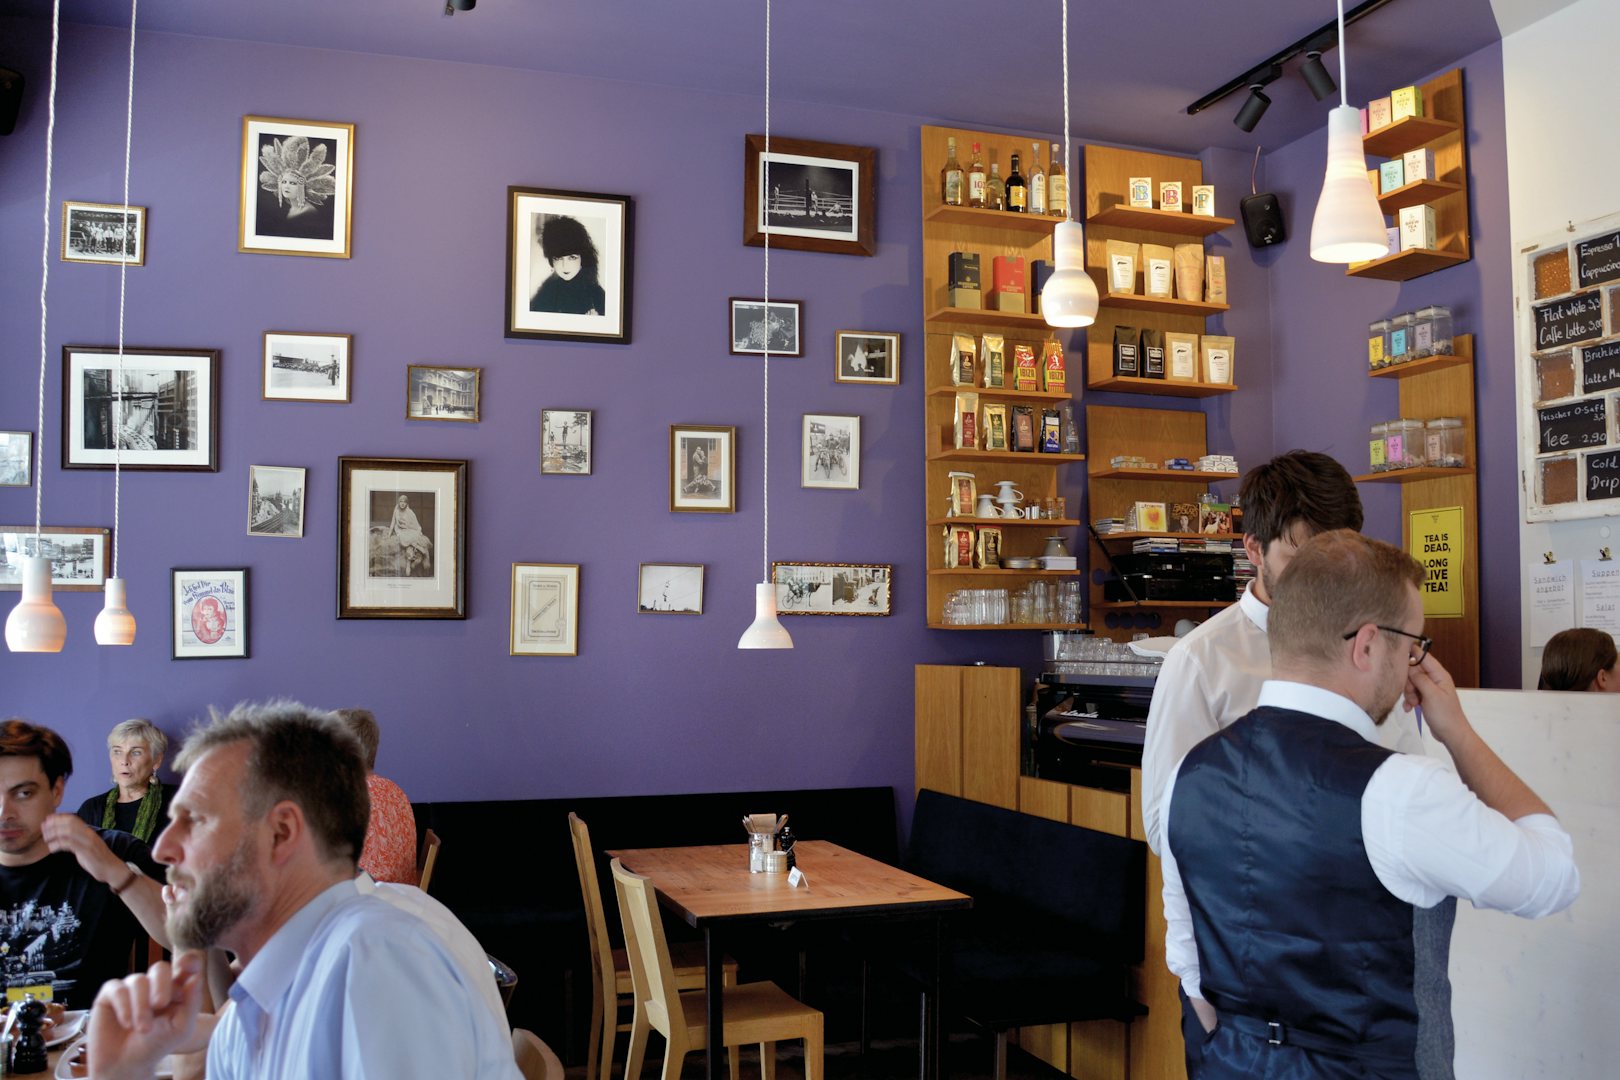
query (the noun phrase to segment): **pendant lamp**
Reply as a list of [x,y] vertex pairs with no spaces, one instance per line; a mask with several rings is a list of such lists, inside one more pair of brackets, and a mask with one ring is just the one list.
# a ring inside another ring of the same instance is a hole
[[[763,448],[763,556],[762,581],[755,586],[755,618],[738,641],[738,649],[793,649],[791,636],[778,620],[774,587],[770,575],[768,549],[769,514],[768,509],[769,479],[769,377],[770,367],[769,270],[770,230],[763,230],[764,254],[764,288],[763,301],[764,337]],[[770,141],[772,0],[765,0],[765,86],[764,93],[765,115],[763,166],[766,172],[759,189],[762,195],[769,191]]]
[[1064,167],[1071,180],[1067,201],[1067,218],[1057,225],[1054,234],[1054,271],[1041,291],[1041,309],[1047,325],[1059,328],[1077,328],[1094,323],[1098,310],[1098,293],[1094,282],[1085,268],[1085,248],[1083,228],[1074,216],[1073,170],[1070,166],[1069,133],[1068,0],[1062,0],[1062,39],[1064,124],[1063,139]]
[[1361,139],[1359,110],[1348,105],[1345,72],[1344,0],[1338,0],[1338,44],[1341,104],[1330,111],[1328,122],[1329,143],[1324,183],[1313,220],[1310,253],[1313,260],[1330,263],[1355,263],[1383,257],[1389,253],[1385,219],[1367,177],[1365,156]]

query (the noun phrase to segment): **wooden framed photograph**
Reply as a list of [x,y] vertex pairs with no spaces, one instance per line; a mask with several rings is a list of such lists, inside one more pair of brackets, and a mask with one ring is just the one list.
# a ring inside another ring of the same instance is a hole
[[900,380],[900,334],[857,331],[838,331],[836,335],[835,358],[835,380],[841,382],[886,385],[898,385]]
[[110,572],[110,529],[88,527],[42,527],[37,542],[33,525],[0,526],[0,591],[21,591],[22,559],[40,554],[51,560],[51,582],[53,590],[74,591],[96,591],[102,589]]
[[768,319],[764,300],[732,297],[729,302],[730,354],[735,355],[765,355],[768,337],[770,356],[803,356],[802,329],[802,301],[770,301]]
[[705,568],[704,564],[681,564],[641,563],[639,569],[637,609],[639,613],[692,615],[702,615]]
[[773,562],[772,569],[779,614],[887,616],[891,614],[891,594],[892,564],[803,563]]
[[469,422],[477,423],[480,419],[480,395],[481,369],[419,365],[408,365],[406,419]]
[[171,656],[174,660],[248,658],[248,588],[249,570],[245,568],[176,568],[171,571],[172,609]]
[[74,201],[63,201],[61,261],[72,262],[141,266],[145,260],[145,232],[146,208],[132,205],[126,211],[124,205]]
[[735,426],[670,425],[670,510],[683,512],[735,513],[735,494]]
[[589,475],[592,470],[593,411],[588,410],[566,409],[541,409],[541,473],[547,475]]
[[[63,350],[63,469],[114,469],[116,456],[124,470],[217,471],[219,350],[125,348],[120,364],[116,347],[66,346]],[[112,437],[118,431],[117,450]]]
[[250,116],[243,117],[239,252],[349,258],[351,253],[354,124]]
[[840,490],[858,490],[860,474],[860,416],[807,414],[803,418],[801,472],[801,487]]
[[550,338],[628,344],[631,339],[631,313],[633,234],[633,201],[629,196],[512,186],[508,188],[508,237],[505,335],[512,338]]
[[464,460],[341,457],[340,461],[338,618],[462,619],[466,617],[466,495],[468,463]]
[[349,403],[351,399],[352,334],[267,331],[263,333],[262,400]]
[[764,153],[764,135],[749,134],[745,137],[744,243],[760,247],[768,233],[773,247],[866,256],[875,255],[875,204],[876,148],[772,136],[770,155]]
[[304,511],[306,496],[306,470],[301,467],[251,465],[247,533],[253,536],[302,538],[304,530]]
[[578,656],[579,580],[580,568],[578,564],[513,563],[509,656]]
[[0,430],[0,487],[27,487],[32,485],[33,451],[33,432]]

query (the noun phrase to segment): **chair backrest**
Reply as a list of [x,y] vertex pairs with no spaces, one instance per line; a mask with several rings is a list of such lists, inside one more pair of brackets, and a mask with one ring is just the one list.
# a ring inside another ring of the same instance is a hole
[[571,811],[568,818],[578,876],[585,910],[593,977],[610,992],[614,985],[615,973],[605,911],[597,873],[594,853],[587,824]]
[[564,1070],[558,1058],[550,1047],[529,1030],[517,1028],[512,1031],[514,1059],[524,1080],[563,1080]]
[[645,1003],[649,1020],[654,1028],[672,1038],[671,1018],[684,1025],[684,1019],[666,939],[653,888],[647,878],[627,870],[617,858],[611,864],[619,906],[636,999]]
[[437,834],[430,827],[425,833],[418,861],[418,886],[426,893],[429,889],[430,883],[439,853],[441,842]]

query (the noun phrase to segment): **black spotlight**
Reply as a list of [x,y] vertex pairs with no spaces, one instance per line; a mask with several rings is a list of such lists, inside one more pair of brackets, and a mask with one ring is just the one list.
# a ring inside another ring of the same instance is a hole
[[1271,99],[1263,92],[1262,84],[1255,84],[1250,87],[1251,95],[1243,104],[1234,118],[1235,125],[1245,132],[1252,132],[1271,103]]
[[446,0],[445,9],[445,15],[452,15],[457,11],[469,11],[475,8],[477,0]]
[[1323,64],[1321,58],[1321,53],[1316,50],[1306,53],[1306,58],[1300,66],[1300,72],[1316,100],[1321,101],[1328,99],[1337,91],[1336,83]]

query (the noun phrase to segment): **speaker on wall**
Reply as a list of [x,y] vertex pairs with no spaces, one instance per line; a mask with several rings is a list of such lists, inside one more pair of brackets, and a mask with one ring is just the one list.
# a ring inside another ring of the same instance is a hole
[[0,136],[9,135],[14,130],[20,107],[24,78],[20,72],[0,67]]
[[1286,228],[1280,204],[1275,194],[1267,192],[1249,195],[1241,200],[1240,207],[1246,234],[1251,246],[1257,248],[1274,245],[1286,240]]

